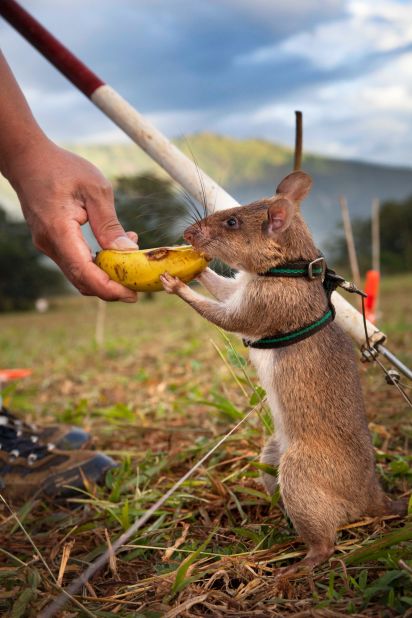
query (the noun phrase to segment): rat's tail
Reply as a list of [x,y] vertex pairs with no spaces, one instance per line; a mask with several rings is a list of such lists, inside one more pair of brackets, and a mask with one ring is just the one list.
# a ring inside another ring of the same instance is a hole
[[403,517],[407,514],[408,508],[409,498],[405,497],[393,500],[386,496],[381,488],[379,488],[379,495],[374,497],[373,501],[369,506],[367,510],[367,515],[371,517],[376,517],[388,515],[395,515]]
[[397,515],[403,517],[407,515],[408,509],[409,499],[408,497],[404,497],[396,500],[390,500],[389,503],[390,514]]

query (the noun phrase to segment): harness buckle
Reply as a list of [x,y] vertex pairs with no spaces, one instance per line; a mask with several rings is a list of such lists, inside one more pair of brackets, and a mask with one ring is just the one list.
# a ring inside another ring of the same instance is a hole
[[315,266],[321,266],[321,270],[322,269],[320,274],[322,282],[324,281],[326,273],[326,262],[324,257],[320,256],[308,264],[308,273],[307,275],[309,280],[313,280],[320,275],[312,273]]

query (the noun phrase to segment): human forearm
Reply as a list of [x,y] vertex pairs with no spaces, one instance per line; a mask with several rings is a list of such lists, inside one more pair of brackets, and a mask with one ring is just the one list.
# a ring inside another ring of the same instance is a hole
[[135,232],[125,233],[116,216],[114,208],[113,191],[110,183],[94,165],[58,146],[47,137],[36,122],[27,103],[4,58],[0,54],[0,171],[7,177],[17,194],[25,217],[31,229],[33,241],[36,247],[55,261],[67,277],[83,294],[96,295],[105,300],[122,300],[133,303],[136,299],[136,294],[112,280],[93,263],[92,254],[81,232],[81,227],[88,221],[97,240],[102,248],[125,249],[137,249]]
[[17,170],[20,158],[25,155],[32,149],[37,148],[42,141],[47,141],[47,138],[35,120],[26,100],[11,71],[3,54],[0,51],[0,137],[0,172],[13,184],[19,180]]

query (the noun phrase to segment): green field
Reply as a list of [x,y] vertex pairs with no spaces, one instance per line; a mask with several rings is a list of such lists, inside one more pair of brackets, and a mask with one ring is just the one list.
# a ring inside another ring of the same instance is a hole
[[[78,502],[80,508],[57,507],[41,500],[23,506],[14,517],[5,505],[0,506],[0,616],[36,616],[58,591],[56,582],[64,550],[71,552],[62,578],[64,587],[106,548],[105,529],[112,541],[158,498],[258,401],[261,394],[241,343],[203,321],[177,298],[158,293],[152,302],[143,299],[136,305],[108,304],[104,347],[98,350],[94,340],[97,299],[70,297],[56,301],[48,314],[25,313],[0,315],[0,365],[4,367],[32,367],[34,376],[6,389],[6,405],[35,423],[63,422],[79,424],[95,435],[95,447],[114,456],[122,465],[109,477],[105,488],[92,487]],[[334,559],[310,575],[287,581],[274,581],[275,570],[302,555],[305,549],[274,499],[267,498],[259,482],[258,456],[268,428],[269,414],[264,411],[251,417],[169,501],[130,542],[114,562],[92,580],[77,599],[83,609],[71,602],[61,616],[166,617],[213,616],[366,616],[373,617],[412,616],[412,519],[363,520],[340,531]],[[412,413],[393,386],[387,385],[379,368],[360,364],[379,473],[387,492],[394,497],[408,494],[412,477],[411,466]],[[380,327],[389,334],[389,347],[412,367],[412,275],[388,279],[383,284]]]

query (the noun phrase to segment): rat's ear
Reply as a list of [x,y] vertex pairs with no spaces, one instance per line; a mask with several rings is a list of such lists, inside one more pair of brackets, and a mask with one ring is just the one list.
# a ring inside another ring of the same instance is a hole
[[267,233],[270,235],[274,235],[287,229],[289,226],[293,216],[295,209],[294,205],[287,198],[278,198],[269,206],[268,211]]
[[285,177],[281,182],[277,188],[276,193],[286,195],[288,199],[297,202],[301,202],[308,194],[312,185],[312,181],[310,176],[304,172],[300,171],[295,171]]

